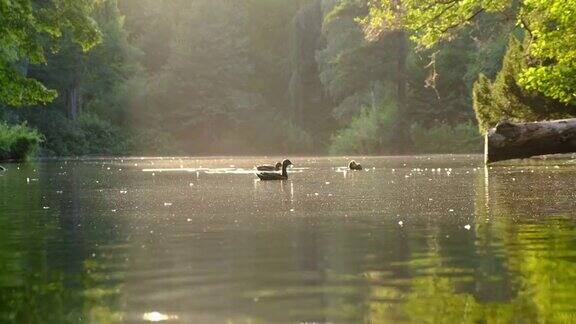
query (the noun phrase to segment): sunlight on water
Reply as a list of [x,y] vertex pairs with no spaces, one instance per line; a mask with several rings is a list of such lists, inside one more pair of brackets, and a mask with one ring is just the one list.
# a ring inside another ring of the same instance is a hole
[[576,322],[576,268],[576,166],[568,160],[538,161],[484,168],[480,156],[425,156],[421,157],[355,158],[366,170],[346,171],[347,158],[290,158],[295,165],[287,181],[258,181],[253,167],[277,159],[247,158],[188,159],[180,158],[93,159],[5,165],[8,169],[0,180],[0,322],[118,322],[165,321],[202,323],[351,322],[440,322],[455,323],[502,322]]
[[142,317],[144,321],[154,322],[158,322],[172,320],[177,320],[179,316],[173,315],[168,315],[157,312],[151,312],[147,313],[144,313]]

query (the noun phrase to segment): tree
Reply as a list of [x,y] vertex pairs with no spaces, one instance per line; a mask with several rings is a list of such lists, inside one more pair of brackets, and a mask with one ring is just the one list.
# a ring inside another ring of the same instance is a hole
[[480,128],[483,133],[490,128],[495,126],[500,120],[523,121],[537,121],[552,118],[563,118],[576,115],[576,110],[572,107],[534,92],[525,90],[519,86],[518,74],[527,67],[528,63],[523,55],[524,51],[522,44],[512,35],[509,42],[508,49],[505,55],[502,68],[493,83],[485,76],[481,74],[473,89],[474,107]]
[[[403,3],[401,0],[391,0],[386,3],[390,9],[387,13],[386,21],[382,19],[368,22],[364,21],[365,30],[367,39],[376,40],[382,37],[390,37],[393,41],[396,52],[394,56],[395,60],[396,90],[396,97],[399,114],[399,119],[396,124],[394,133],[396,137],[394,141],[399,144],[400,152],[409,150],[411,145],[408,131],[410,125],[407,101],[407,58],[409,45],[406,31],[402,28],[393,28],[400,21],[404,15],[402,11]],[[374,4],[368,1],[369,11],[369,18],[374,12]],[[373,26],[377,26],[377,28],[370,28]]]
[[412,32],[412,39],[425,48],[430,48],[443,41],[452,39],[456,33],[478,17],[485,14],[502,13],[515,16],[520,25],[526,30],[531,41],[526,50],[535,61],[533,65],[527,67],[520,72],[520,84],[529,90],[537,90],[552,98],[557,99],[565,103],[576,103],[576,43],[573,39],[576,35],[576,13],[573,9],[576,5],[576,0],[530,0],[521,2],[519,8],[514,1],[506,0],[483,1],[479,0],[450,0],[446,1],[426,0],[404,0],[400,7],[395,1],[379,0],[372,3],[370,13],[364,21],[369,34],[385,29],[407,29]]
[[31,0],[23,0],[21,1],[1,1],[0,6],[0,102],[12,106],[22,106],[48,102],[54,99],[57,95],[55,91],[49,90],[37,80],[27,77],[27,68],[29,64],[41,64],[46,62],[45,52],[49,50],[56,51],[58,46],[54,43],[65,33],[70,30],[72,39],[81,46],[83,50],[87,51],[100,41],[100,33],[91,15],[95,0],[53,0],[49,1]]
[[536,64],[523,70],[518,82],[527,89],[541,92],[548,97],[570,104],[576,104],[576,10],[576,0],[528,0],[523,2],[523,6],[520,17],[526,21],[526,27],[532,41],[528,49]]
[[249,117],[262,102],[261,96],[250,89],[250,81],[254,72],[254,64],[250,61],[247,31],[247,4],[233,1],[221,0],[217,1],[201,0],[192,2],[182,0],[153,3],[152,6],[161,6],[161,11],[170,25],[171,33],[163,36],[168,51],[165,62],[158,70],[150,75],[151,92],[148,101],[161,115],[162,122],[170,128],[169,132],[179,139],[187,150],[198,152],[210,152],[214,147],[221,148],[216,144],[228,140],[237,140],[241,138],[239,124],[248,123]]
[[128,43],[123,24],[123,17],[117,8],[117,0],[101,0],[93,6],[91,15],[99,27],[100,42],[86,52],[74,41],[72,32],[66,30],[54,43],[58,50],[45,54],[45,63],[41,65],[31,65],[27,72],[28,77],[37,80],[47,87],[58,92],[58,97],[46,104],[47,109],[39,109],[35,106],[7,110],[5,115],[10,115],[18,121],[26,121],[30,126],[39,130],[46,138],[44,149],[57,155],[106,154],[125,152],[126,132],[119,135],[118,126],[126,122],[126,114],[129,108],[126,90],[138,70],[138,51]]
[[295,123],[306,131],[313,132],[318,135],[326,134],[325,130],[329,123],[322,122],[331,117],[329,113],[330,107],[329,102],[324,93],[319,75],[319,67],[316,58],[316,52],[322,49],[324,41],[322,33],[322,0],[314,0],[301,7],[295,15],[290,25],[290,78],[287,90],[292,114],[291,118]]

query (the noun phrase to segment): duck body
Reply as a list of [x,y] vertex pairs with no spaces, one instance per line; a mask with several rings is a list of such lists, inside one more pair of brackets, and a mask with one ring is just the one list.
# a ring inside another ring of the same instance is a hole
[[362,170],[362,166],[355,161],[353,159],[349,164],[349,169],[351,170],[355,170],[357,171]]
[[275,164],[277,165],[264,165],[256,166],[256,169],[259,171],[277,171],[281,170],[282,166],[282,164],[283,163],[279,162]]
[[288,178],[287,170],[286,170],[288,166],[293,165],[291,161],[287,159],[282,162],[282,171],[281,173],[275,172],[260,172],[256,174],[260,180],[264,181],[273,180],[287,180]]
[[275,172],[260,172],[262,173],[257,173],[257,175],[259,179],[264,181],[271,180],[287,180],[288,178],[287,173],[286,175]]

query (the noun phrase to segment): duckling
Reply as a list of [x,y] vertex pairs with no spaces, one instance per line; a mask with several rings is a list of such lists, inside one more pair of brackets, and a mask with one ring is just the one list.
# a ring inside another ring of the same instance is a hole
[[362,170],[362,166],[355,161],[353,159],[349,164],[349,169],[352,170]]
[[288,166],[293,165],[291,161],[287,159],[285,159],[282,163],[282,173],[272,172],[263,172],[257,173],[257,175],[260,179],[261,180],[286,180],[288,179],[288,175],[286,170]]
[[282,162],[278,162],[274,165],[264,165],[256,166],[256,169],[259,171],[277,171],[281,170],[282,166]]

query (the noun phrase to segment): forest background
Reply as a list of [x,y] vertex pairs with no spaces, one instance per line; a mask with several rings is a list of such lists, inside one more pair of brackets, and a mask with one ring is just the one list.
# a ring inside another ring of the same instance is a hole
[[307,154],[396,154],[480,152],[483,132],[500,120],[538,120],[576,116],[576,40],[576,14],[570,0],[494,1],[490,3],[474,0],[447,1],[289,0],[66,0],[13,2],[0,0],[0,145],[0,159],[18,159],[34,153],[41,156],[124,155]]

